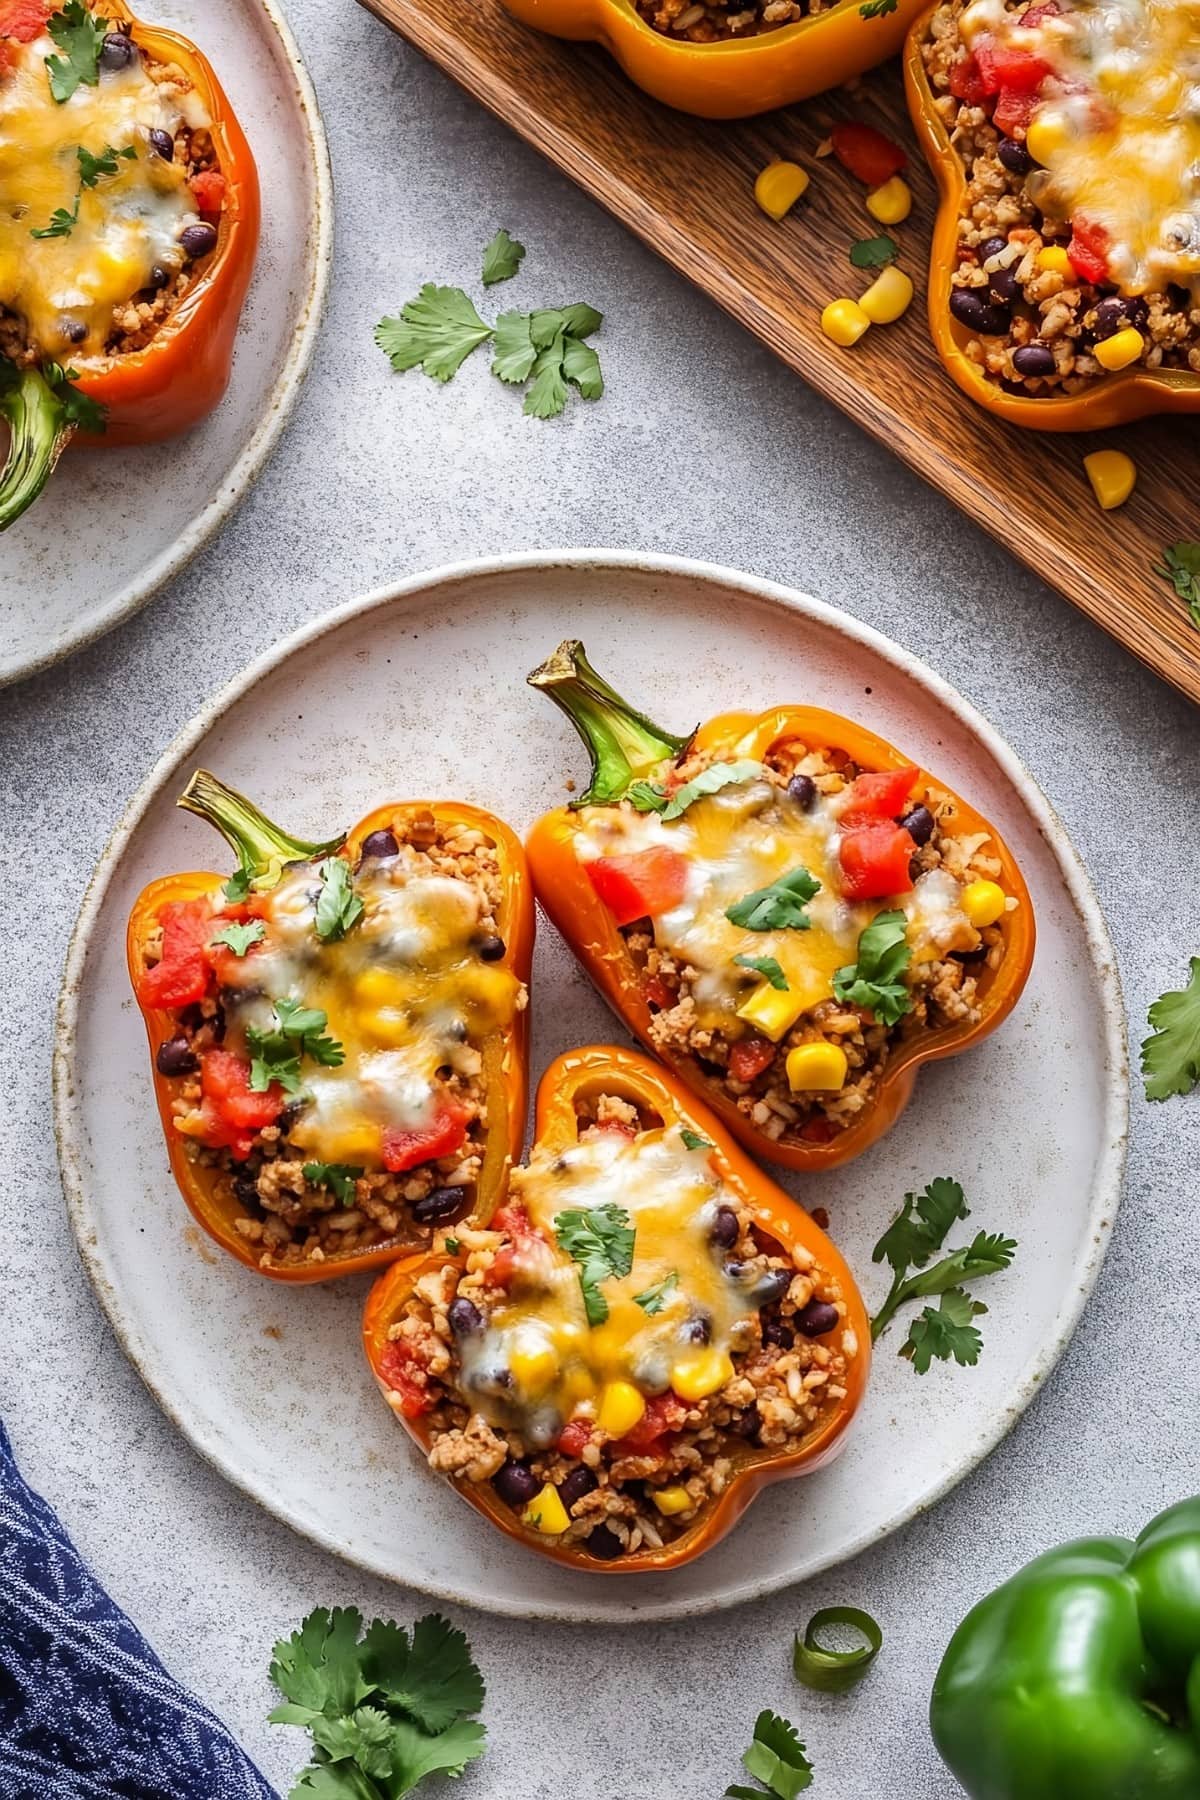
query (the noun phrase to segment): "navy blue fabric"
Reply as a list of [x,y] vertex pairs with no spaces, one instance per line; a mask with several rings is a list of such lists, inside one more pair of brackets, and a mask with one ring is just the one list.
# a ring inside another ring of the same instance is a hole
[[0,1424],[0,1800],[279,1800],[275,1793],[218,1719],[168,1674],[132,1622],[106,1594],[74,1548],[52,1509],[24,1483],[15,1465],[8,1436]]

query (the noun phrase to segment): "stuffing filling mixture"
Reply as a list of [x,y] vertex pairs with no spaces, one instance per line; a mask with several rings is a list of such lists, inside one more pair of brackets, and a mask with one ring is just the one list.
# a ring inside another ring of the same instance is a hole
[[506,948],[496,929],[502,881],[494,846],[471,825],[441,827],[429,813],[408,816],[366,838],[356,869],[341,855],[286,866],[265,893],[234,881],[198,899],[165,906],[143,951],[142,1004],[172,1011],[174,1031],[157,1051],[157,1070],[170,1081],[174,1129],[186,1139],[189,1157],[218,1171],[218,1193],[237,1207],[236,1228],[270,1268],[369,1250],[397,1238],[432,1241],[435,1226],[470,1211],[488,1128],[489,1045],[527,1002],[526,989],[500,962]]
[[722,1180],[707,1141],[677,1125],[667,1126],[617,1094],[603,1094],[580,1107],[578,1141],[558,1151],[543,1144],[513,1176],[508,1202],[487,1231],[459,1229],[451,1243],[453,1259],[423,1274],[390,1330],[380,1372],[394,1410],[419,1424],[433,1469],[469,1484],[487,1483],[528,1528],[606,1562],[669,1543],[689,1529],[720,1494],[748,1453],[800,1451],[846,1396],[845,1379],[859,1347],[837,1284],[802,1247],[788,1255],[756,1229],[750,1212]]
[[934,16],[923,54],[937,105],[967,176],[950,304],[953,317],[970,333],[967,354],[1005,390],[1029,396],[1070,395],[1124,368],[1200,370],[1200,7],[1195,0],[945,0]]
[[775,30],[830,9],[838,0],[749,0],[672,0],[636,0],[638,12],[655,30],[693,42],[704,43],[751,36]]
[[706,751],[663,766],[657,781],[634,783],[619,805],[582,807],[575,844],[598,896],[613,914],[644,979],[654,1045],[670,1062],[691,1057],[763,1134],[780,1142],[827,1143],[861,1116],[896,1048],[916,1035],[980,1018],[979,986],[1006,955],[1001,920],[1018,902],[997,883],[1002,868],[985,834],[957,832],[954,802],[926,784],[915,766],[881,774],[861,771],[840,751],[792,742],[775,747],[768,762],[719,763]]
[[182,68],[150,59],[133,41],[128,23],[72,0],[59,12],[37,0],[0,0],[0,354],[18,366],[129,354],[144,347],[178,303],[196,271],[215,248],[225,193],[204,104]]

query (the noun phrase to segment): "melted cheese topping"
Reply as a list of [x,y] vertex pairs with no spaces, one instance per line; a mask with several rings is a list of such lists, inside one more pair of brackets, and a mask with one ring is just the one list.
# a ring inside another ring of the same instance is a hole
[[[0,79],[0,305],[24,320],[32,346],[50,360],[101,353],[112,328],[114,311],[150,285],[155,265],[177,270],[182,266],[181,231],[198,220],[183,167],[158,156],[149,148],[148,131],[159,128],[173,136],[185,122],[196,128],[209,123],[196,95],[152,82],[139,55],[123,70],[101,71],[96,87],[82,85],[61,105],[51,94],[45,59],[59,52],[47,34],[15,50],[14,68]],[[101,176],[95,188],[81,188],[78,148],[97,156],[134,148],[135,158],[117,157],[117,174]],[[56,211],[72,212],[78,197],[78,220],[67,236],[37,239],[30,233],[48,228]]]
[[[738,956],[773,957],[783,970],[789,990],[805,1011],[832,995],[834,971],[857,960],[858,937],[879,911],[895,907],[906,911],[914,961],[929,960],[977,941],[960,903],[961,885],[940,868],[920,876],[911,892],[887,901],[847,901],[840,892],[839,817],[847,802],[849,788],[834,796],[818,795],[808,812],[772,782],[754,780],[732,785],[693,803],[679,819],[665,822],[659,814],[637,814],[629,806],[583,809],[576,853],[584,860],[665,845],[687,857],[690,868],[682,904],[653,920],[656,945],[697,972],[692,987],[698,1025],[736,1035],[742,1028],[735,1016],[757,979],[733,960]],[[812,927],[753,931],[731,924],[725,909],[802,866],[822,885],[805,907]]]
[[398,856],[371,861],[354,875],[354,891],[364,906],[363,916],[340,941],[325,943],[315,935],[315,908],[321,885],[311,865],[288,870],[266,900],[266,938],[222,973],[240,983],[240,993],[225,986],[226,1045],[247,1056],[245,1028],[273,1029],[275,999],[291,998],[327,1013],[327,1033],[344,1046],[345,1062],[328,1069],[305,1057],[300,1065],[305,1099],[288,1131],[289,1142],[315,1160],[379,1169],[385,1131],[414,1131],[432,1125],[439,1111],[440,1069],[471,1076],[480,1068],[479,1040],[512,1021],[521,985],[508,970],[482,961],[476,949],[485,905],[472,883],[446,875],[414,873],[403,851]]
[[973,0],[961,19],[962,36],[969,45],[984,32],[1010,47],[1039,55],[1057,71],[1033,119],[1051,129],[1044,169],[1034,171],[1026,183],[1035,202],[1051,219],[1081,217],[1102,226],[1109,235],[1108,265],[1112,281],[1125,294],[1159,291],[1171,283],[1200,288],[1200,0],[1103,0],[1078,4],[1026,27],[997,0]]
[[[610,1128],[590,1132],[560,1154],[536,1149],[527,1167],[513,1171],[513,1199],[520,1201],[546,1241],[524,1252],[506,1301],[490,1315],[484,1332],[460,1342],[461,1386],[470,1406],[498,1427],[518,1430],[534,1447],[551,1443],[571,1416],[594,1417],[604,1384],[622,1380],[651,1395],[665,1393],[678,1366],[696,1355],[698,1325],[715,1351],[728,1354],[749,1345],[756,1308],[752,1280],[732,1276],[711,1239],[716,1209],[738,1204],[714,1170],[709,1149],[688,1150],[678,1127],[643,1132],[635,1138]],[[566,1209],[590,1210],[612,1204],[624,1209],[636,1234],[630,1274],[601,1284],[610,1316],[597,1327],[589,1327],[577,1264],[557,1244],[554,1219]],[[648,1313],[634,1298],[674,1274],[677,1278],[658,1313]]]

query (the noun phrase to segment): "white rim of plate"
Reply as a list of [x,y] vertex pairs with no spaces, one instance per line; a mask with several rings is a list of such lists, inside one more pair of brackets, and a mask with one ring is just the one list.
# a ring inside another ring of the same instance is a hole
[[213,538],[245,498],[273,452],[310,369],[331,280],[333,255],[333,183],[329,147],[316,93],[290,26],[274,0],[254,0],[253,12],[260,12],[276,35],[284,61],[296,82],[298,103],[306,123],[314,186],[313,245],[308,290],[285,362],[265,398],[262,414],[240,456],[184,532],[130,583],[118,591],[103,618],[77,630],[52,649],[0,670],[0,689],[65,661],[127,620],[154,598]]
[[[82,1174],[83,1147],[73,1128],[74,1060],[79,1000],[92,933],[114,873],[150,804],[227,710],[290,657],[358,616],[419,600],[429,588],[532,570],[581,569],[691,578],[738,588],[750,597],[812,619],[868,648],[924,689],[975,736],[1013,783],[1054,856],[1084,931],[1096,973],[1105,1053],[1104,1129],[1084,1249],[1065,1292],[1045,1348],[997,1422],[980,1432],[947,1473],[885,1526],[865,1531],[794,1578],[795,1582],[811,1580],[887,1538],[953,1491],[1003,1440],[1032,1402],[1068,1345],[1103,1264],[1120,1199],[1127,1152],[1129,1107],[1125,1014],[1115,953],[1091,879],[1050,802],[1023,763],[981,714],[928,666],[872,627],[796,589],[715,564],[679,556],[587,549],[523,552],[465,560],[422,572],[345,602],[271,647],[209,699],[160,757],[125,808],[88,883],[68,948],[57,1008],[53,1055],[53,1119],[61,1178],[79,1254],[113,1331],[162,1411],[207,1462],[235,1487],[311,1542],[373,1575],[473,1610],[566,1623],[615,1623],[622,1616],[613,1609],[593,1610],[586,1600],[530,1609],[505,1601],[483,1601],[444,1583],[400,1579],[383,1562],[364,1556],[249,1480],[198,1427],[182,1418],[160,1388],[154,1354],[123,1310],[103,1268]],[[624,1618],[650,1622],[701,1616],[739,1606],[780,1590],[779,1578],[748,1579],[717,1598],[637,1603],[637,1582],[623,1583],[630,1599]]]

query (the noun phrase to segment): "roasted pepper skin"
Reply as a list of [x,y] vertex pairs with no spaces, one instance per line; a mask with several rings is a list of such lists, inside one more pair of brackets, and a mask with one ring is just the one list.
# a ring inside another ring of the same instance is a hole
[[1115,1537],[1076,1540],[1041,1556],[974,1608],[953,1637],[935,1681],[930,1718],[938,1751],[972,1800],[1194,1800],[1200,1793],[1200,1497],[1181,1502],[1153,1519],[1135,1542]]
[[[505,1535],[567,1567],[602,1575],[658,1574],[691,1563],[725,1536],[759,1493],[775,1481],[810,1473],[830,1463],[841,1451],[868,1382],[871,1325],[852,1273],[834,1244],[806,1212],[756,1167],[707,1109],[668,1072],[638,1052],[608,1045],[569,1052],[550,1064],[540,1082],[536,1101],[535,1142],[540,1146],[565,1147],[578,1137],[577,1100],[612,1093],[658,1115],[665,1125],[684,1124],[709,1141],[720,1176],[752,1212],[763,1231],[786,1251],[803,1245],[839,1282],[858,1349],[848,1372],[845,1395],[834,1412],[800,1449],[785,1455],[747,1445],[724,1492],[679,1538],[657,1550],[648,1547],[608,1563],[523,1525],[520,1516],[498,1499],[488,1483],[453,1482],[457,1492]],[[426,1253],[392,1264],[369,1294],[363,1323],[364,1349],[385,1399],[393,1401],[379,1370],[391,1325],[399,1317],[421,1274],[457,1260],[445,1253]],[[409,1420],[394,1406],[397,1418],[424,1452],[430,1436],[421,1419]]]
[[713,120],[748,117],[799,101],[837,86],[894,55],[923,0],[898,0],[894,10],[877,17],[863,17],[860,0],[847,0],[813,17],[752,37],[706,44],[691,43],[658,32],[639,16],[631,0],[503,0],[508,10],[523,22],[557,37],[603,43],[634,82],[651,96],[679,110]]
[[[980,978],[981,1016],[976,1024],[950,1025],[918,1035],[895,1050],[862,1117],[826,1143],[780,1143],[761,1133],[693,1056],[662,1052],[650,1037],[651,1013],[643,981],[610,910],[602,904],[574,847],[579,824],[577,811],[563,806],[540,818],[527,836],[526,846],[537,898],[603,995],[630,1031],[697,1093],[754,1155],[794,1170],[817,1172],[855,1159],[888,1131],[908,1104],[922,1063],[952,1056],[982,1041],[1003,1022],[1018,1001],[1032,966],[1036,934],[1031,897],[1012,853],[986,819],[924,770],[911,798],[919,799],[928,781],[955,803],[954,834],[987,831],[1002,868],[1000,883],[1020,904],[1001,923],[1007,953],[999,969]],[[773,749],[794,740],[840,748],[863,770],[884,771],[909,767],[911,760],[877,734],[839,715],[812,707],[782,707],[758,715],[742,712],[722,714],[701,725],[690,742],[721,761],[764,760]],[[541,685],[542,670],[530,679]]]
[[1200,412],[1200,377],[1186,370],[1150,369],[1138,366],[1100,377],[1077,395],[1040,397],[1010,394],[966,356],[966,345],[973,333],[955,320],[948,309],[953,275],[958,262],[958,225],[966,184],[966,171],[937,109],[921,52],[929,37],[935,6],[924,11],[910,28],[904,54],[905,87],[910,114],[921,147],[939,186],[939,206],[933,232],[928,290],[929,321],[934,345],[949,375],[971,399],[997,417],[1021,427],[1054,432],[1082,432],[1114,427],[1151,414]]
[[[236,1231],[237,1203],[218,1192],[218,1171],[188,1159],[185,1137],[175,1129],[170,1081],[158,1072],[155,1059],[160,1046],[175,1030],[171,1011],[139,1005],[148,1035],[154,1090],[175,1182],[194,1219],[219,1246],[247,1268],[273,1281],[305,1284],[373,1270],[412,1252],[414,1244],[401,1238],[363,1252],[327,1257],[322,1263],[262,1268],[256,1250]],[[507,946],[503,964],[525,983],[529,982],[534,933],[532,892],[521,842],[503,821],[461,802],[402,802],[378,807],[346,834],[321,846],[302,846],[311,853],[344,853],[355,866],[363,842],[373,831],[385,829],[418,812],[431,811],[438,822],[470,823],[488,834],[496,845],[505,895],[497,923]],[[510,1162],[519,1156],[523,1141],[528,1075],[528,1008],[516,1013],[511,1026],[484,1044],[485,1078],[489,1086],[487,1139],[472,1218],[484,1223],[498,1206]],[[210,893],[229,877],[212,872],[186,872],[150,882],[134,903],[127,930],[127,961],[135,996],[146,965],[144,946],[164,904],[194,900]]]

